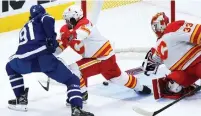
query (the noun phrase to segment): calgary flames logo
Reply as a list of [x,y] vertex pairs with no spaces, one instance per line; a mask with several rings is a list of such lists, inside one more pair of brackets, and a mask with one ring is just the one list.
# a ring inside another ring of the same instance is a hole
[[166,60],[168,57],[168,51],[167,44],[163,41],[161,41],[157,48],[157,52],[160,57],[162,60]]

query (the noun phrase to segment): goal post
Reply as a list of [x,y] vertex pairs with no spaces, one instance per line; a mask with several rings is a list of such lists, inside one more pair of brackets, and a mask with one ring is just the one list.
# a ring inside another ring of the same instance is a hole
[[175,20],[175,0],[171,0],[170,4],[171,8],[170,11],[171,9],[170,13],[171,11],[171,22],[174,22]]

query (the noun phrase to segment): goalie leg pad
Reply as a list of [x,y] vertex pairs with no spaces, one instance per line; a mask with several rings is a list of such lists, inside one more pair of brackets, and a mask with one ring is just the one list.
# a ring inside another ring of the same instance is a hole
[[157,99],[161,98],[160,94],[161,95],[160,93],[160,89],[158,81],[158,79],[153,79],[152,82],[153,88],[154,98]]

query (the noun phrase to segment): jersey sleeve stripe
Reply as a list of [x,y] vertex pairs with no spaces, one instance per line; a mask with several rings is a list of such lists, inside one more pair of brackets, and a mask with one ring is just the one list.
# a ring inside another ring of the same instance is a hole
[[181,70],[185,64],[199,52],[201,51],[201,46],[196,46],[194,47],[193,47],[179,60],[170,68],[171,72],[173,70]]
[[191,33],[190,41],[192,44],[193,41],[194,36],[195,38],[195,33],[196,33],[199,27],[198,23],[193,31],[192,35]]
[[83,25],[80,29],[88,33],[89,36],[91,32],[91,31],[84,26]]
[[199,25],[199,27],[196,33],[193,43],[196,44],[197,44],[198,40],[199,40],[199,36],[201,32],[201,25]]
[[190,42],[193,43],[197,44],[197,42],[199,38],[200,32],[201,34],[201,25],[197,24],[190,38]]

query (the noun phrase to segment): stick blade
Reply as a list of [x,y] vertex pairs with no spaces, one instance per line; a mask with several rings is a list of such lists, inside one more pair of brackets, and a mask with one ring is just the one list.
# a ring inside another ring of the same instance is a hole
[[48,88],[44,86],[43,85],[40,81],[38,81],[42,88],[46,90],[47,91],[49,90],[49,86]]
[[133,109],[135,112],[144,116],[154,116],[154,112],[150,112],[140,108],[136,106],[134,106]]

